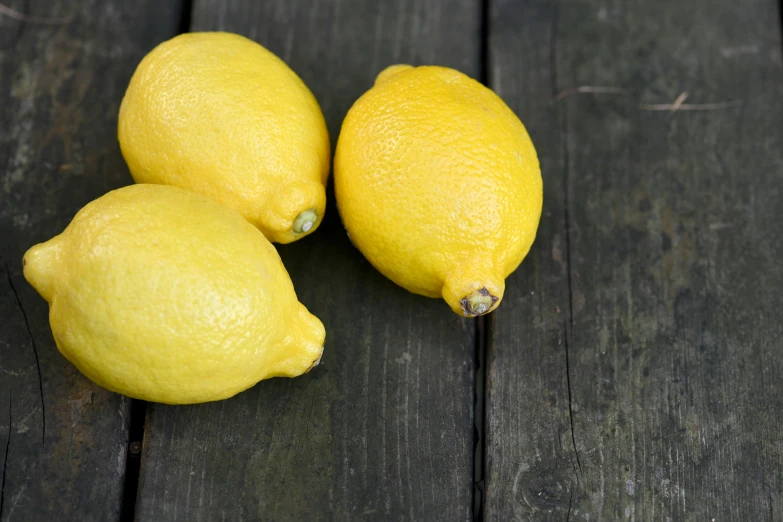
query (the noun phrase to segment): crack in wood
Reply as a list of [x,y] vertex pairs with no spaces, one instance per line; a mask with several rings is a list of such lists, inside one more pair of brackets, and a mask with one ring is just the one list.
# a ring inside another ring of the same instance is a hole
[[8,280],[11,289],[14,295],[19,308],[23,316],[24,321],[32,346],[35,358],[38,380],[39,395],[41,400],[42,422],[42,445],[45,445],[46,429],[46,414],[44,396],[42,386],[42,375],[40,367],[40,362],[37,348],[28,317],[24,308],[17,290],[13,282],[7,261],[4,261]]
[[2,478],[0,481],[0,520],[2,520],[4,505],[4,499],[6,480],[8,457],[12,431],[12,409],[11,411],[12,403],[11,391],[10,386],[8,391],[9,395],[8,418],[9,419],[8,426],[8,432],[3,463],[3,469]]
[[[568,117],[567,108],[563,107],[560,130],[562,146],[563,168],[563,188],[566,266],[568,294],[568,322],[564,326],[564,338],[569,420],[571,439],[578,470],[576,477],[578,482],[582,473],[581,462],[575,440],[572,391],[570,375],[569,338],[573,328],[573,291],[571,257],[570,217],[569,212],[569,151],[567,138],[568,128]],[[550,61],[552,90],[555,94],[559,91],[557,71],[557,40],[560,11],[560,1],[554,3],[550,39]]]
[[577,480],[578,482],[582,473],[582,468],[580,459],[575,440],[575,434],[573,417],[572,394],[572,390],[570,376],[569,345],[568,338],[568,333],[566,330],[565,339],[566,373],[568,397],[569,417],[571,439],[578,469]]

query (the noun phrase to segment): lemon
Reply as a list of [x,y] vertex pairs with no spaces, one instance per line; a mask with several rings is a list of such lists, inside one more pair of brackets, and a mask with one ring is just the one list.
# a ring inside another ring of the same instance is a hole
[[174,404],[204,402],[230,397],[264,379],[277,376],[293,377],[306,372],[320,360],[325,336],[323,325],[298,302],[291,282],[274,247],[264,236],[237,213],[204,196],[169,186],[140,184],[113,191],[83,207],[63,233],[28,250],[23,261],[25,278],[50,304],[50,324],[58,348],[84,375],[105,388],[139,399]]
[[442,297],[457,314],[474,317],[495,309],[503,298],[506,277],[522,262],[534,240],[542,209],[542,181],[536,151],[522,123],[495,93],[459,72],[445,67],[395,65],[380,73],[373,87],[358,99],[349,111],[342,125],[335,156],[335,187],[338,209],[352,242],[381,273],[409,291],[429,297]]
[[323,217],[326,199],[325,187],[330,165],[330,147],[327,129],[318,103],[300,78],[280,59],[257,43],[236,34],[216,32],[182,34],[159,45],[142,60],[131,79],[119,111],[118,135],[122,152],[135,182],[173,185],[209,196],[239,212],[271,241],[282,243],[292,242],[315,230]]

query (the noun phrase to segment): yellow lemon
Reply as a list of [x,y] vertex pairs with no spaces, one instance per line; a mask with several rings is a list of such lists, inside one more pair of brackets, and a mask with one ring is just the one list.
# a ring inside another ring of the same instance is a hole
[[159,45],[144,58],[134,73],[120,107],[118,133],[123,155],[136,182],[173,185],[209,196],[239,212],[271,241],[288,244],[315,230],[323,217],[325,206],[325,186],[329,171],[330,151],[328,132],[318,103],[300,78],[280,59],[257,43],[236,34],[216,32],[183,34]]
[[534,241],[542,209],[542,181],[536,151],[522,123],[496,94],[470,78],[450,68],[397,65],[382,71],[372,88],[352,106],[342,125],[335,156],[335,190],[339,211],[352,242],[381,273],[409,291],[429,297],[442,297],[457,314],[475,316],[494,310],[503,298],[506,277],[518,267]]
[[325,336],[323,325],[297,300],[292,283],[273,245],[240,215],[206,197],[174,187],[142,184],[115,190],[83,207],[63,233],[28,250],[23,259],[25,278],[50,304],[50,325],[60,352],[89,378],[107,389],[140,399],[173,404],[203,402],[227,398],[266,378],[278,376],[294,377],[306,372],[320,360]]

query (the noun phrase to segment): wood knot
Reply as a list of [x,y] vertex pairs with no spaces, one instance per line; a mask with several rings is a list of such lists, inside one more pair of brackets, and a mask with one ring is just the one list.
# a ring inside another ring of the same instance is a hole
[[562,472],[559,467],[549,468],[542,466],[535,466],[520,477],[517,494],[524,498],[518,500],[536,510],[547,511],[562,510],[567,511],[574,500],[573,496],[575,487],[570,477]]

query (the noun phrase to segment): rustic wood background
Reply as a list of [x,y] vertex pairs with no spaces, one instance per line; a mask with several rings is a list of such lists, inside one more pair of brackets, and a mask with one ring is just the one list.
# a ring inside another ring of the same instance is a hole
[[[780,9],[777,0],[263,0],[138,0],[3,0],[0,16],[0,338],[0,520],[574,520],[783,520],[783,238],[783,52]],[[162,41],[187,30],[227,30],[251,37],[282,57],[304,79],[322,105],[334,144],[346,111],[384,66],[399,62],[448,65],[479,79],[497,92],[524,121],[538,149],[545,183],[545,204],[538,239],[526,261],[508,281],[506,298],[496,314],[476,320],[459,319],[443,303],[409,294],[382,277],[349,245],[332,200],[324,224],[315,235],[279,249],[301,299],[327,325],[328,341],[321,367],[300,379],[266,381],[228,401],[178,408],[127,400],[89,383],[57,352],[48,326],[47,305],[23,279],[20,260],[25,249],[60,232],[82,205],[131,181],[116,141],[116,115],[126,84],[142,56]],[[18,13],[58,20],[17,20]]]

